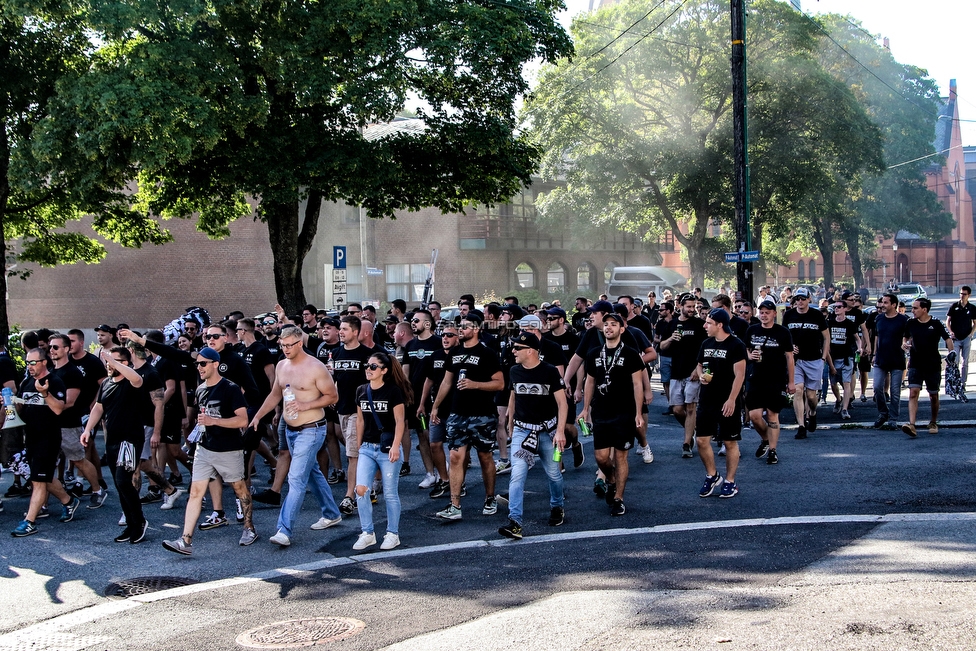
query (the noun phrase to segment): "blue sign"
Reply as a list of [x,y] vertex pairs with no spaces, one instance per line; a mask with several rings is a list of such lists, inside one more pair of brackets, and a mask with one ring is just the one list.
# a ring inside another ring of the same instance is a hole
[[347,252],[346,246],[333,246],[333,267],[336,269],[346,269],[346,250]]
[[744,251],[741,255],[741,262],[754,262],[759,260],[759,251]]
[[370,276],[378,276],[383,275],[383,270],[378,268],[371,268],[367,267],[367,275]]
[[739,261],[739,252],[728,252],[724,254],[724,258],[726,263],[735,263]]

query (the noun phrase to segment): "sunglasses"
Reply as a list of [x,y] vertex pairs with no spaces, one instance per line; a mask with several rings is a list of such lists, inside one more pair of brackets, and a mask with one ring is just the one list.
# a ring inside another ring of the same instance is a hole
[[375,371],[379,369],[386,368],[381,365],[374,363],[370,363],[365,365],[365,368],[371,370],[371,371]]
[[39,364],[43,363],[44,360],[30,360],[26,361],[27,365],[32,367]]
[[213,362],[209,361],[204,361],[202,362],[195,362],[196,367],[204,367]]
[[520,351],[530,349],[530,347],[528,346],[520,345],[516,345],[512,347],[513,352],[514,351]]
[[54,350],[59,350],[63,348],[63,346],[57,345],[49,345],[49,349]]
[[221,333],[219,334],[208,334],[204,337],[208,340],[213,340],[218,339],[223,336],[225,336],[225,335]]
[[275,321],[266,321],[262,322],[262,325],[267,326],[271,326],[276,325],[277,322]]
[[443,338],[454,338],[458,336],[456,333],[442,333],[441,336]]

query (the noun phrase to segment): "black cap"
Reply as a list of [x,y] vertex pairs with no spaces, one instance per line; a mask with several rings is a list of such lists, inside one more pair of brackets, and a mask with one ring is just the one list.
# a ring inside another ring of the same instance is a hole
[[113,327],[106,324],[101,324],[94,329],[96,332],[101,331],[109,333],[114,335],[116,331]]
[[603,319],[604,323],[610,320],[615,321],[622,326],[625,325],[625,321],[623,317],[615,312],[608,313],[610,314],[605,314]]
[[512,339],[512,345],[521,345],[529,347],[536,350],[540,350],[540,342],[538,338],[535,334],[523,331]]

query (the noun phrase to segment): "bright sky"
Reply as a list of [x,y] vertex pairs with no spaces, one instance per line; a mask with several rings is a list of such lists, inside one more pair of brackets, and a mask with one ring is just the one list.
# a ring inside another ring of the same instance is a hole
[[[872,34],[889,38],[891,50],[896,60],[926,69],[938,85],[944,97],[948,94],[949,80],[955,78],[957,82],[959,116],[961,120],[976,120],[976,69],[972,62],[971,39],[976,11],[976,0],[942,0],[932,3],[903,0],[801,0],[801,8],[807,14],[834,13],[850,15]],[[568,26],[569,18],[587,10],[591,4],[600,5],[598,0],[565,0],[568,9],[565,22]],[[976,122],[961,122],[963,144],[976,144]]]

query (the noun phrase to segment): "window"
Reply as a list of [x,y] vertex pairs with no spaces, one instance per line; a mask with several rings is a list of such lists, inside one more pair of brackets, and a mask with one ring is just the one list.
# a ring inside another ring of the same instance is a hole
[[339,204],[340,218],[340,224],[344,226],[358,226],[360,222],[360,213],[361,209],[357,206],[345,204]]
[[589,263],[585,262],[580,264],[577,271],[577,287],[580,292],[593,291],[593,284],[596,276],[594,267]]
[[816,267],[816,260],[811,260],[808,264],[808,275],[811,282],[816,281],[818,277]]
[[[347,285],[347,302],[360,302],[368,298],[364,295],[363,284],[363,276],[362,267],[358,265],[354,266],[348,265],[346,269]],[[331,278],[327,280],[327,286],[332,287]],[[327,298],[327,302],[331,304],[331,294]]]
[[535,273],[533,268],[527,263],[523,262],[518,265],[515,270],[518,288],[523,289],[533,288],[536,286],[535,281]]
[[421,301],[429,267],[428,263],[420,264],[398,264],[386,265],[385,269],[386,277],[387,300],[391,301],[399,298],[409,301]]
[[797,268],[798,280],[802,282],[806,280],[805,271],[805,264],[802,259],[797,262]]
[[563,293],[566,288],[566,272],[564,267],[556,261],[550,265],[547,274],[547,292],[551,294],[556,293]]

